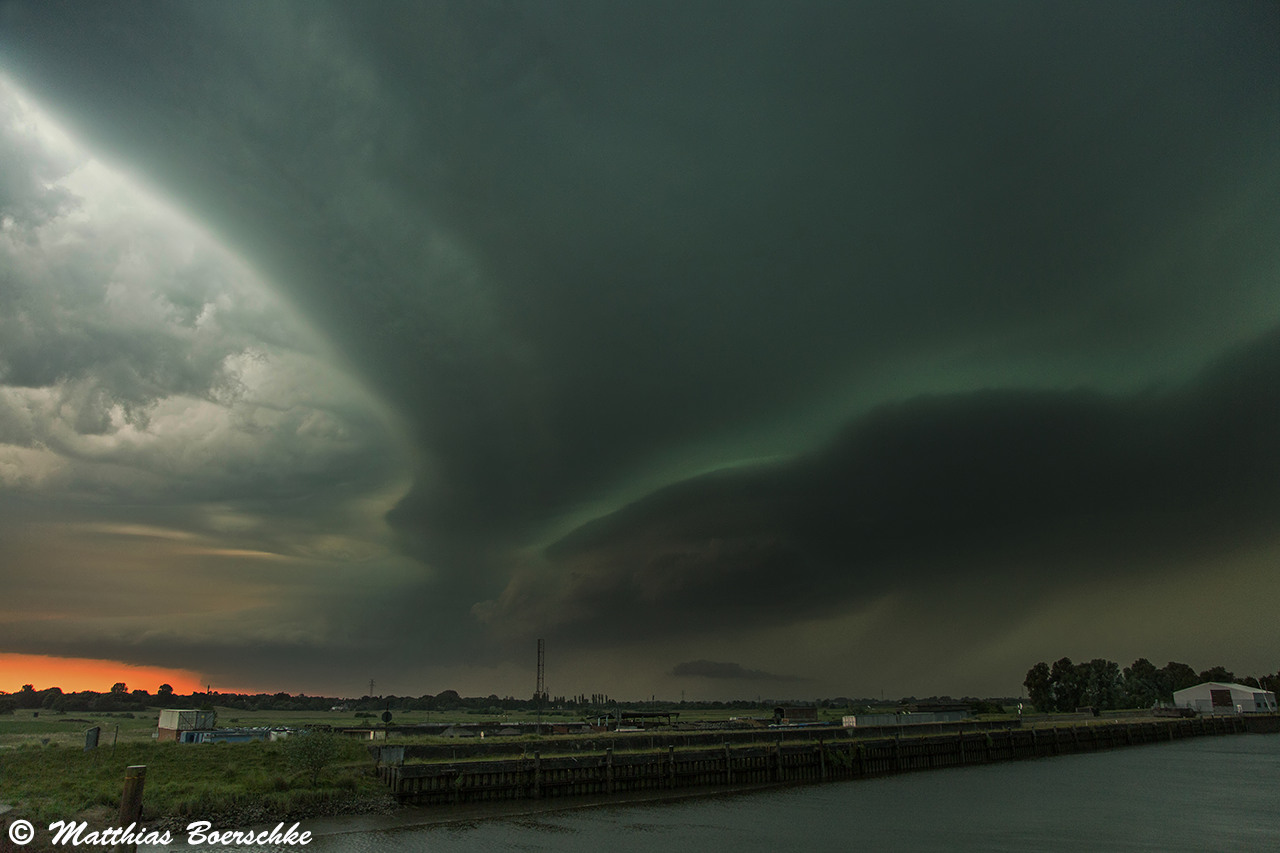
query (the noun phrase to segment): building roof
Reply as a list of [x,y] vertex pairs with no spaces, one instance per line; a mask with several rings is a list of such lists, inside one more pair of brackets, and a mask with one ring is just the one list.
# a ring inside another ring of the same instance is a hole
[[1236,691],[1252,693],[1271,693],[1263,688],[1249,686],[1236,683],[1206,682],[1200,684],[1174,691],[1175,695],[1188,691],[1204,688],[1229,689]]

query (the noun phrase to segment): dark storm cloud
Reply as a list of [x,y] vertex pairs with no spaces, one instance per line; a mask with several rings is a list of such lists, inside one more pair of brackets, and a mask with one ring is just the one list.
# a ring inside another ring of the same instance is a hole
[[[395,518],[436,546],[535,522],[545,509],[605,488],[650,454],[780,412],[905,355],[993,347],[995,356],[1065,357],[1079,373],[1117,356],[1144,360],[1210,301],[1200,277],[1115,280],[1115,266],[1194,221],[1218,191],[1237,195],[1274,161],[1274,87],[1258,62],[1267,43],[1243,6],[1205,33],[1195,19],[1163,14],[1158,35],[1148,23],[1157,6],[1027,14],[1020,7],[693,5],[386,5],[377,16],[313,4],[81,8],[74,18],[20,4],[9,14],[7,53],[89,134],[163,181],[265,263],[409,418],[435,455],[433,469]],[[1205,250],[1231,303],[1250,298],[1237,274],[1266,249],[1234,231],[1225,237],[1248,251]]]
[[714,679],[725,679],[759,681],[801,681],[794,676],[777,675],[759,670],[745,668],[740,664],[732,662],[720,662],[705,660],[694,660],[680,663],[673,667],[670,674],[675,677],[688,677]]
[[864,604],[889,590],[925,590],[939,582],[962,578],[981,585],[1016,577],[1041,593],[1087,578],[1164,562],[1167,572],[1189,555],[1247,549],[1272,533],[1280,501],[1280,393],[1280,336],[1277,330],[1217,365],[1180,391],[1123,397],[1088,392],[988,391],[919,398],[879,409],[853,423],[828,448],[784,464],[722,472],[679,483],[583,527],[547,549],[545,564],[516,577],[496,606],[481,611],[496,623],[570,635],[608,630],[623,635],[696,634],[747,623],[759,628]]
[[[357,406],[330,405],[333,456],[310,453],[315,421],[299,409],[258,407],[243,431],[263,438],[228,471],[182,467],[194,495],[230,502],[258,538],[272,516],[299,525],[329,477],[366,486],[396,468],[413,486],[388,518],[422,577],[374,600],[317,604],[326,618],[366,626],[422,622],[458,648],[475,643],[472,605],[496,634],[603,623],[601,610],[622,607],[628,630],[649,636],[632,612],[684,633],[746,616],[771,625],[945,572],[972,572],[1060,542],[1061,560],[1141,542],[1137,529],[1171,549],[1247,507],[1213,471],[1243,463],[1213,443],[1232,429],[1202,413],[1218,380],[1180,387],[1209,361],[1276,326],[1280,217],[1280,23],[1272,4],[774,3],[385,3],[0,4],[0,66],[102,156],[145,178],[235,249],[311,321],[407,432],[414,454],[377,456],[379,430]],[[0,320],[26,333],[0,339],[14,384],[82,375],[65,389],[64,416],[81,437],[104,434],[115,406],[146,413],[169,392],[221,399],[226,354],[271,333],[270,312],[246,312],[206,351],[176,333],[57,323],[6,311]],[[28,166],[0,179],[0,209],[36,222],[65,213],[67,198],[41,189],[56,166],[11,133],[0,156]],[[172,317],[196,317],[209,295],[197,285],[167,288]],[[1179,459],[1184,476],[1218,498],[1202,507],[1166,466]],[[39,308],[39,288],[28,278],[16,292]],[[578,531],[543,553],[540,545],[577,526]]]

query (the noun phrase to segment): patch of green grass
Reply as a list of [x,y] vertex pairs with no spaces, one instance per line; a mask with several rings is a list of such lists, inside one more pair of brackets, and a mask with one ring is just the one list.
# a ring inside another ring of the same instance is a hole
[[46,739],[49,744],[83,747],[86,729],[96,726],[100,728],[100,744],[109,748],[113,741],[118,743],[153,740],[159,713],[138,714],[131,718],[91,712],[70,712],[60,714],[46,710],[20,710],[11,715],[0,715],[0,756],[6,749],[26,745],[41,746]]
[[3,751],[0,761],[0,800],[16,806],[38,825],[70,817],[95,806],[118,808],[126,768],[133,765],[147,766],[143,802],[144,820],[174,815],[187,816],[209,815],[249,805],[266,805],[281,814],[349,792],[379,793],[386,790],[371,773],[372,763],[363,744],[342,739],[336,763],[322,773],[313,787],[309,776],[289,770],[282,743],[191,745],[149,742],[119,743],[113,754],[108,746],[89,753],[79,749],[24,745]]

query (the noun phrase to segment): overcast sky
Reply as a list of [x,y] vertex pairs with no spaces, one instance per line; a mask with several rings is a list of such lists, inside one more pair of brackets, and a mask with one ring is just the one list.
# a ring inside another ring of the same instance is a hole
[[536,638],[546,638],[551,693],[714,698],[1017,693],[1030,665],[1057,657],[1174,660],[1256,674],[1280,670],[1274,608],[1280,588],[1280,10],[1270,2],[763,2],[0,2],[0,652],[94,658],[191,670],[226,688],[350,695],[366,692],[531,695]]

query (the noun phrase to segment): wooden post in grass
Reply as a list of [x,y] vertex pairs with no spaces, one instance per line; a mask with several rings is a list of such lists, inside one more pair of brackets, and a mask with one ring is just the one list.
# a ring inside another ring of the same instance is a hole
[[[123,791],[119,816],[119,826],[127,827],[132,823],[140,823],[142,811],[142,802],[146,771],[146,765],[134,765],[126,768]],[[136,844],[117,845],[117,851],[124,853],[135,853]]]

